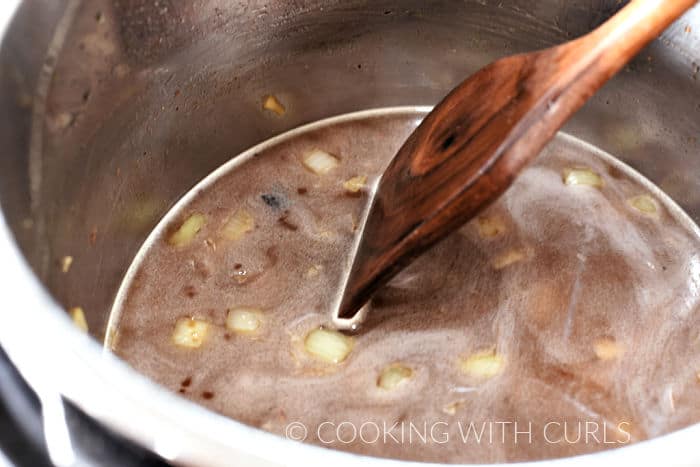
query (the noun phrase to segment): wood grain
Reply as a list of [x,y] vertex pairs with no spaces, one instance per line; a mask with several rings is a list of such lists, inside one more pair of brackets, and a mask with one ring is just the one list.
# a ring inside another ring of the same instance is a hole
[[380,180],[335,317],[350,319],[376,290],[387,282],[421,253],[472,218],[494,201],[508,188],[522,168],[535,157],[560,128],[594,93],[638,52],[684,12],[695,4],[697,0],[633,0],[598,29],[574,41],[542,51],[508,57],[492,63],[465,80],[430,112],[401,148]]

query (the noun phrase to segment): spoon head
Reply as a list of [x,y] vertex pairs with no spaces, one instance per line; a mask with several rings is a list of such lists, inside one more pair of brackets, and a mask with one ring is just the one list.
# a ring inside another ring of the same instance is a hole
[[433,109],[403,145],[380,180],[369,209],[342,295],[334,312],[335,323],[345,328],[358,321],[357,313],[376,290],[387,282],[422,252],[479,213],[505,191],[521,168],[536,155],[556,129],[541,128],[539,132],[547,132],[547,138],[540,137],[538,144],[516,145],[522,138],[531,136],[530,131],[536,122],[532,114],[541,97],[531,82],[548,71],[534,65],[539,54],[510,57],[493,63],[466,80]]

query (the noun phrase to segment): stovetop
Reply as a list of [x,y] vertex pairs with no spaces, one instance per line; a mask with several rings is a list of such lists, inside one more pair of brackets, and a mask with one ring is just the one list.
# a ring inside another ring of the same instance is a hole
[[[39,400],[10,361],[4,351],[0,347],[0,467],[11,466],[23,466],[40,467],[53,465],[49,457],[43,435],[43,425]],[[167,465],[164,461],[129,441],[112,432],[90,418],[69,402],[64,400],[66,420],[77,465],[115,467],[154,467]]]

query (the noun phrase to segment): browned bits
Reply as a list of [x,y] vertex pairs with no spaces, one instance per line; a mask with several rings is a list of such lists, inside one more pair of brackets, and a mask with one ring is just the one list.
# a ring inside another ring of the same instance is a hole
[[279,255],[277,246],[273,245],[273,246],[268,247],[265,252],[265,255],[268,260],[268,267],[274,267],[277,263],[279,259]]
[[188,285],[183,288],[183,292],[188,298],[192,298],[196,296],[197,292],[196,287],[192,285]]
[[96,244],[98,231],[97,227],[93,227],[90,232],[89,235],[89,243],[92,247],[93,246]]
[[194,272],[200,277],[206,279],[211,276],[211,269],[207,262],[202,260],[196,260],[193,262]]
[[192,377],[190,376],[189,376],[182,380],[181,385],[184,388],[188,387],[191,385],[192,381]]
[[205,400],[210,400],[214,397],[214,393],[210,391],[203,391],[201,395]]
[[283,227],[288,230],[292,231],[296,231],[298,230],[298,226],[289,220],[289,212],[285,211],[283,215],[278,218],[278,223]]
[[308,193],[308,189],[304,187],[300,187],[297,189],[297,193],[301,195],[306,195]]

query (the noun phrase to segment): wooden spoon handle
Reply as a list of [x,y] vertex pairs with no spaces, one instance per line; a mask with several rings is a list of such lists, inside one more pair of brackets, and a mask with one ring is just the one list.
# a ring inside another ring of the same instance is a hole
[[352,317],[371,295],[422,252],[472,218],[491,203],[507,188],[526,163],[533,159],[569,117],[585,103],[599,87],[618,71],[638,52],[684,12],[695,4],[697,0],[633,0],[598,29],[574,41],[538,52],[508,57],[493,63],[467,79],[435,107],[403,145],[380,180],[335,315],[337,325]]

